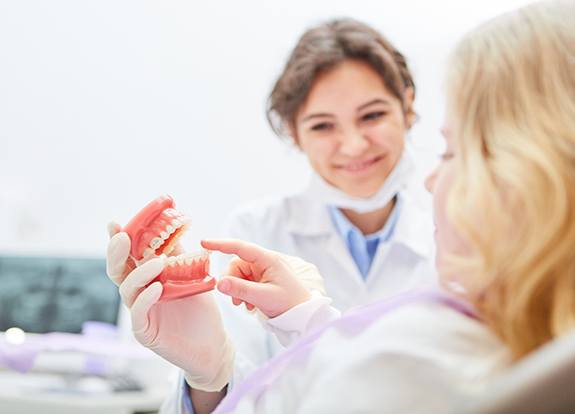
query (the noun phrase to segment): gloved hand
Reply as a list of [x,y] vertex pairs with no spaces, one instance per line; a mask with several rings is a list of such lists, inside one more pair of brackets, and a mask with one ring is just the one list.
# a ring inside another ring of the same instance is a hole
[[315,266],[299,258],[268,250],[251,243],[233,239],[203,240],[201,245],[206,249],[239,256],[231,261],[224,276],[220,278],[217,287],[221,292],[232,297],[233,303],[238,305],[245,301],[247,309],[256,308],[267,317],[273,318],[310,299],[312,292],[316,291],[325,296],[323,279]]
[[136,268],[129,258],[130,240],[126,232],[119,232],[120,226],[113,224],[109,227],[112,237],[108,245],[107,260],[107,274],[118,287],[123,303],[130,309],[133,333],[139,342],[173,364],[184,370],[186,381],[192,388],[205,391],[218,391],[224,388],[231,378],[234,358],[234,347],[224,330],[218,308],[210,292],[172,301],[158,301],[162,291],[161,282],[155,282],[147,286],[164,268],[164,258],[154,258]]

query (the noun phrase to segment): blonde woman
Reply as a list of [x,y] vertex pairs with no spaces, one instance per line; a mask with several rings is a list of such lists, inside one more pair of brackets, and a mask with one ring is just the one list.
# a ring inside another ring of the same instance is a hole
[[[238,255],[236,277],[223,277],[218,284],[219,291],[255,305],[270,318],[264,323],[286,341],[298,340],[290,349],[232,388],[213,393],[213,401],[193,408],[199,413],[212,411],[219,402],[216,412],[269,413],[378,412],[444,412],[450,408],[454,394],[481,389],[489,380],[542,345],[571,331],[575,326],[575,90],[575,9],[572,2],[541,2],[497,18],[475,30],[459,43],[452,56],[447,77],[447,117],[443,130],[448,147],[438,167],[426,183],[433,194],[437,249],[436,265],[444,290],[437,292],[414,293],[358,309],[337,319],[323,298],[312,297],[293,275],[293,270],[277,253],[237,240],[204,240],[204,247]],[[147,327],[145,334],[161,344],[163,331],[148,316],[162,289],[157,283],[140,292],[132,309],[132,318]],[[258,282],[241,279],[247,274]],[[182,361],[196,357],[182,354]]]

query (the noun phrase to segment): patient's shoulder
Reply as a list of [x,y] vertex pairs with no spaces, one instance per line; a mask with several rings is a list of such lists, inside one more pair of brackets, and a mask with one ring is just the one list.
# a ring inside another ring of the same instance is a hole
[[339,409],[349,412],[408,412],[413,413],[446,412],[457,394],[483,388],[487,380],[509,365],[509,353],[505,347],[483,324],[448,307],[437,304],[413,304],[398,308],[385,314],[359,334],[352,335],[336,329],[326,333],[316,348],[306,368],[311,379],[302,384],[313,398],[305,399],[302,412],[326,412]]
[[[362,359],[383,358],[387,355],[402,355],[406,360],[415,359],[425,361],[441,369],[456,373],[459,377],[479,380],[491,376],[509,365],[511,359],[508,349],[490,329],[478,320],[470,317],[446,305],[434,303],[420,303],[403,306],[388,312],[380,317],[360,334],[346,342],[346,356],[360,364]],[[363,352],[358,353],[359,348]]]

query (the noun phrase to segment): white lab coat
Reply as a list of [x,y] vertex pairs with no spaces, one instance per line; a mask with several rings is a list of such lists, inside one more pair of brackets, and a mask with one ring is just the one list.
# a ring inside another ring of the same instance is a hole
[[[388,242],[380,242],[368,274],[364,280],[345,244],[335,227],[328,213],[327,206],[317,201],[307,191],[292,196],[255,202],[240,209],[230,218],[229,233],[231,237],[247,240],[273,250],[299,257],[316,265],[324,279],[327,295],[333,300],[332,305],[342,312],[354,307],[390,297],[411,289],[416,289],[435,284],[437,279],[434,264],[433,227],[430,208],[425,210],[413,201],[409,193],[401,193],[402,207],[393,235]],[[281,348],[274,337],[262,329],[256,317],[231,305],[229,298],[219,295],[226,328],[232,337],[239,355],[235,379],[239,380],[251,370],[279,352]]]
[[268,248],[299,257],[316,265],[323,276],[328,296],[332,297],[334,306],[343,311],[355,306],[372,302],[435,281],[433,261],[433,227],[431,217],[431,206],[427,209],[422,208],[413,201],[409,193],[400,193],[403,203],[393,236],[388,242],[381,242],[378,248],[366,280],[364,280],[340,235],[337,232],[328,212],[327,206],[313,199],[313,195],[304,192],[293,196],[257,202],[245,207],[232,216],[229,227],[231,237],[248,240]]
[[[431,217],[431,206],[426,209],[417,204],[407,192],[400,193],[403,203],[393,235],[389,241],[380,243],[365,281],[331,220],[326,205],[314,199],[312,194],[305,192],[291,196],[254,202],[242,208],[230,217],[229,236],[250,241],[265,247],[302,258],[316,265],[323,277],[327,293],[333,300],[333,306],[341,311],[363,304],[390,297],[407,290],[435,284],[436,276],[433,265],[434,251],[432,238],[433,228]],[[254,315],[231,305],[229,298],[218,295],[227,332],[233,339],[237,352],[233,382],[239,382],[254,369],[282,350],[275,337],[263,329]],[[162,413],[183,413],[181,383],[164,404]],[[216,275],[223,269],[215,265]]]

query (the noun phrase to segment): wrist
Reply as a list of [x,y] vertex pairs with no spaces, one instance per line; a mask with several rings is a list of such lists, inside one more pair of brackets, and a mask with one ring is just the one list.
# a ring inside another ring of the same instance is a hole
[[210,413],[214,411],[223,398],[227,395],[227,386],[221,390],[216,392],[211,392],[199,390],[192,388],[188,388],[188,390],[193,411],[196,414]]
[[184,378],[189,387],[196,390],[207,392],[218,392],[223,390],[230,381],[233,373],[234,360],[235,356],[235,350],[232,342],[227,335],[220,348],[220,352],[215,356],[213,360],[217,364],[210,373],[205,373],[197,374],[191,371],[184,371]]

